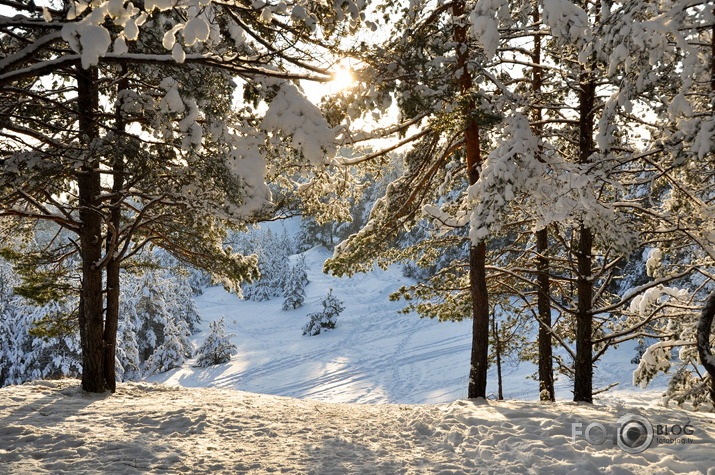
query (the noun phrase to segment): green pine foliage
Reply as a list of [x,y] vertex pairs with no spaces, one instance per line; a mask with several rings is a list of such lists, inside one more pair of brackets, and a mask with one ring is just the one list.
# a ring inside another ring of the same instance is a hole
[[196,366],[201,367],[206,367],[226,363],[230,361],[232,355],[237,354],[237,347],[229,339],[235,335],[225,333],[225,321],[223,317],[218,320],[214,321],[209,324],[210,330],[209,334],[201,345],[196,351],[195,356],[197,359]]
[[305,259],[303,255],[300,255],[296,264],[292,266],[284,287],[284,300],[282,308],[284,310],[291,310],[299,308],[303,305],[305,298],[305,287],[308,283],[308,279],[305,267]]
[[337,318],[344,309],[343,302],[339,300],[335,297],[330,288],[328,295],[323,299],[321,303],[323,310],[308,315],[309,321],[303,328],[303,335],[312,336],[317,335],[327,330],[336,328]]

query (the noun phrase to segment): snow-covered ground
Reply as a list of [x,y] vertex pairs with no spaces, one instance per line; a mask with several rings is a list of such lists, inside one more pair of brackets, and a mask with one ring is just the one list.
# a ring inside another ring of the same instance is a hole
[[[505,401],[466,401],[471,322],[441,323],[397,313],[402,304],[388,301],[387,296],[406,282],[397,268],[338,280],[319,272],[329,251],[317,247],[306,253],[309,280],[305,307],[283,312],[281,298],[265,302],[243,301],[215,286],[197,299],[204,331],[194,336],[197,344],[205,338],[208,323],[223,316],[240,352],[228,363],[205,369],[190,364],[140,383],[122,383],[114,395],[87,395],[80,390],[78,380],[38,382],[0,389],[0,473],[293,473],[346,474],[603,473],[622,474],[715,473],[715,415],[659,406],[663,380],[645,392],[630,385],[634,350],[631,344],[608,353],[596,372],[597,387],[620,381],[620,387],[597,398],[595,406],[571,403],[570,382],[562,378],[557,384],[559,401],[553,404],[537,402],[536,381],[526,378],[536,370],[532,364],[505,365]],[[310,338],[300,333],[309,313],[318,310],[329,289],[346,304],[335,329]],[[645,420],[655,433],[647,450],[632,454],[617,445],[624,416],[629,422]],[[601,427],[609,434],[606,442],[601,441]],[[672,433],[675,428],[676,436],[660,437],[657,432]]]
[[[327,249],[318,247],[305,253],[308,277],[306,305],[296,310],[283,311],[281,298],[263,302],[241,300],[219,287],[208,288],[196,301],[203,320],[203,328],[208,330],[208,322],[225,316],[227,332],[236,334],[232,340],[240,352],[227,364],[206,368],[192,367],[192,360],[182,368],[153,377],[148,380],[187,387],[218,387],[330,402],[415,404],[449,402],[466,397],[471,341],[471,320],[460,322],[439,322],[398,313],[404,302],[389,302],[388,295],[409,282],[397,267],[356,275],[348,280],[322,274],[323,262],[331,255]],[[607,353],[596,369],[595,387],[604,387],[614,382],[620,383],[615,391],[640,392],[631,385],[635,344],[631,343]],[[506,361],[504,365],[504,395],[506,399],[538,400],[538,383],[530,377],[537,371],[533,364]],[[309,313],[317,311],[329,288],[346,305],[335,329],[312,337],[303,336],[301,331]],[[562,376],[557,382],[557,398],[571,400],[572,383]],[[488,393],[497,395],[496,369],[492,369]],[[206,331],[195,336],[197,344],[205,337]],[[658,378],[654,387],[663,387],[664,378]]]
[[[0,389],[0,473],[25,474],[54,473],[186,473],[239,474],[246,473],[383,474],[570,473],[715,474],[712,464],[715,445],[715,416],[637,404],[594,406],[562,402],[553,404],[518,401],[480,403],[464,400],[434,405],[369,405],[328,403],[214,388],[187,388],[145,383],[121,383],[115,395],[87,395],[80,390],[76,379],[54,382],[38,382]],[[654,424],[690,424],[692,443],[657,443],[640,453],[631,454],[608,442],[593,446],[582,436],[573,437],[574,429],[596,421],[609,429],[627,412],[646,417]]]

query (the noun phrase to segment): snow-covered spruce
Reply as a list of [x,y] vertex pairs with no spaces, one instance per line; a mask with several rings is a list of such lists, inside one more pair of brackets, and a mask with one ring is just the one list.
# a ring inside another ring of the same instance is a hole
[[245,236],[233,236],[239,249],[248,254],[255,254],[258,258],[258,265],[261,278],[251,284],[243,286],[243,294],[245,298],[256,301],[265,301],[277,297],[284,296],[292,268],[285,265],[293,251],[293,246],[286,234],[279,235],[269,230]]
[[335,328],[337,320],[337,318],[344,309],[343,302],[337,299],[332,293],[332,287],[327,296],[322,302],[323,310],[315,313],[309,314],[310,320],[303,328],[303,335],[313,336],[321,333],[322,331]]
[[225,333],[225,321],[223,317],[210,323],[210,332],[202,344],[195,353],[197,359],[196,366],[201,367],[206,367],[226,363],[230,361],[232,355],[237,354],[237,347],[229,339],[235,335]]
[[190,356],[190,350],[191,344],[189,338],[190,333],[186,325],[183,321],[178,321],[166,320],[164,330],[164,341],[147,360],[144,371],[148,374],[161,373],[182,366],[186,358]]
[[305,299],[305,287],[308,282],[307,274],[305,268],[305,260],[304,256],[301,256],[295,266],[291,267],[291,269],[287,279],[284,285],[284,295],[283,310],[289,310],[298,308],[302,306]]

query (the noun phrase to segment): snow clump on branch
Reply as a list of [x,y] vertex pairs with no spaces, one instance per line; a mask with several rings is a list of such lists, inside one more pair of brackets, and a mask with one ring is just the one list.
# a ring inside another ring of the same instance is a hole
[[314,166],[324,165],[335,156],[337,151],[336,131],[330,127],[318,108],[305,97],[297,87],[289,82],[270,78],[266,78],[264,82],[266,86],[276,88],[277,92],[270,104],[261,125],[262,129],[268,132],[280,133],[291,138],[292,145],[301,151],[309,163]]

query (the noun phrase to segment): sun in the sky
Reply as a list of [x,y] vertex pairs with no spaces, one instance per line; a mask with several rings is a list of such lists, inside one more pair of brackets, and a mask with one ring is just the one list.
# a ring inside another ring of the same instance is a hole
[[350,87],[354,83],[355,79],[353,73],[348,67],[340,65],[336,71],[332,73],[332,80],[330,81],[331,89],[339,91],[344,90]]

